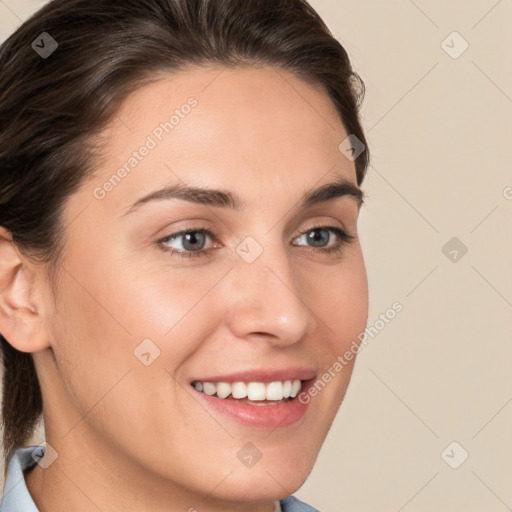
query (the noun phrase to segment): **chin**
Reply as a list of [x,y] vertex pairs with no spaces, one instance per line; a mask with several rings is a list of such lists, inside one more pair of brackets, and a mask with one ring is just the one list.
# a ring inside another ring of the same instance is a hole
[[229,478],[229,492],[227,485],[225,490],[231,494],[231,499],[240,499],[253,501],[282,499],[293,493],[302,486],[312,470],[316,457],[304,451],[304,446],[298,443],[292,455],[282,450],[265,450],[260,460],[251,467],[246,468],[241,465],[235,469]]
[[[256,472],[255,467],[250,471],[237,471],[229,477],[229,485],[226,485],[223,498],[233,501],[254,502],[253,503],[280,500],[292,494],[302,486],[312,469],[312,466],[308,468],[300,468],[299,472],[297,467],[290,464],[283,464],[282,466],[269,469],[263,468]],[[222,488],[218,489],[222,494]]]

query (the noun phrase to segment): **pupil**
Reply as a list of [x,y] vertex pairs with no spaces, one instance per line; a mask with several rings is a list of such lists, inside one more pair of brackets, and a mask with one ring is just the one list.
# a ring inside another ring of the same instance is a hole
[[[187,249],[192,250],[196,250],[199,248],[193,245],[198,243],[198,240],[201,241],[202,236],[204,240],[204,234],[196,232],[190,232],[185,235],[185,239],[186,241],[183,246]],[[200,245],[199,249],[203,246],[200,242],[199,245]],[[192,244],[192,246],[187,247],[187,244]]]
[[[321,241],[328,241],[329,236],[326,231],[327,230],[322,230],[318,229],[310,232],[309,237],[310,241],[312,241],[314,245],[318,246],[322,245]],[[320,242],[319,244],[317,243]]]

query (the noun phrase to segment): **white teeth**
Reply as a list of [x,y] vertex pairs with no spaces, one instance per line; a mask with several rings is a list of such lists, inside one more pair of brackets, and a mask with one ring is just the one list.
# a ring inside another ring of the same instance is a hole
[[282,382],[278,381],[274,382],[270,382],[266,387],[266,399],[269,400],[281,400],[283,397],[283,386]]
[[298,393],[301,387],[301,381],[295,380],[292,383],[291,391],[290,395],[291,397],[295,397]]
[[283,398],[287,398],[290,397],[292,385],[292,381],[288,380],[283,383]]
[[216,388],[217,396],[220,398],[224,398],[228,397],[231,393],[231,385],[228,383],[223,382],[219,382],[218,384],[217,382]]
[[250,382],[247,387],[248,400],[266,400],[266,387],[264,383],[258,382]]
[[212,383],[208,382],[204,382],[206,383],[203,383],[203,392],[209,395],[214,395],[216,392],[216,385]]
[[225,399],[231,395],[235,399],[242,399],[246,398],[251,401],[279,401],[289,398],[293,398],[297,395],[301,388],[302,384],[301,380],[276,381],[268,383],[258,382],[237,382],[233,383],[221,382],[216,383],[195,381],[192,384],[195,389],[208,395],[215,395],[219,398]]
[[232,384],[232,394],[233,398],[238,399],[242,399],[247,397],[247,385],[243,382],[237,382]]

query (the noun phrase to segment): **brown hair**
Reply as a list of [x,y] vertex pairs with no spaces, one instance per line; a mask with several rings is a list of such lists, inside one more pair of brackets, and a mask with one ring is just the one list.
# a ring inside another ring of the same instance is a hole
[[[42,8],[16,30],[0,47],[0,225],[9,230],[17,247],[27,256],[48,264],[48,274],[53,285],[58,271],[64,227],[60,221],[62,209],[67,199],[92,172],[93,160],[98,155],[93,136],[105,127],[128,94],[166,72],[184,69],[189,65],[271,65],[288,70],[309,83],[323,87],[334,104],[348,134],[353,134],[367,146],[360,123],[359,110],[365,85],[352,69],[347,53],[306,0],[103,0],[54,0]],[[7,461],[16,448],[28,442],[42,416],[42,395],[31,354],[18,352],[0,335],[0,342],[4,367],[2,409],[4,456]],[[355,161],[358,185],[362,183],[368,166],[369,156],[367,149]],[[43,32],[55,40],[58,46],[50,55],[41,56],[36,49],[44,46],[49,51],[51,41]]]

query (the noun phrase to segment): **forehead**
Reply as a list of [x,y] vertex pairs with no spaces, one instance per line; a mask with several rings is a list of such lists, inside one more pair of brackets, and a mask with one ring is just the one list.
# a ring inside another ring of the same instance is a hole
[[[272,67],[245,67],[235,68],[209,67],[189,69],[167,75],[163,74],[154,82],[142,87],[127,98],[103,134],[107,142],[106,161],[98,178],[99,182],[108,178],[120,168],[130,169],[129,174],[114,192],[122,207],[156,186],[182,181],[192,185],[244,188],[251,184],[252,192],[301,185],[311,186],[330,171],[348,178],[355,183],[355,165],[339,153],[338,146],[347,136],[338,114],[328,95],[319,87],[308,84],[287,71]],[[145,145],[152,147],[143,158],[133,154]]]
[[213,65],[203,66],[191,66],[181,71],[166,73],[160,72],[152,83],[141,87],[129,96],[118,112],[118,118],[137,121],[151,116],[156,110],[174,108],[185,102],[188,97],[193,96],[206,108],[217,114],[218,119],[235,120],[237,112],[243,113],[263,109],[261,115],[271,112],[277,114],[269,117],[268,122],[280,122],[279,114],[283,112],[293,118],[295,114],[310,118],[311,122],[318,127],[322,123],[332,130],[338,128],[341,123],[333,104],[322,86],[304,81],[289,71],[274,66],[243,66],[231,68]]

